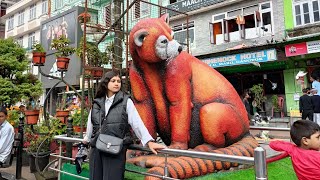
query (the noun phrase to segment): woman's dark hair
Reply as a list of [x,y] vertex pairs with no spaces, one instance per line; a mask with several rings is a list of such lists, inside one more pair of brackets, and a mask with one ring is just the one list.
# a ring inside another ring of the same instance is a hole
[[295,121],[291,127],[290,131],[290,135],[292,140],[296,145],[300,147],[301,145],[301,140],[303,137],[310,138],[311,136],[312,135],[318,131],[320,131],[320,126],[316,123],[312,121],[308,120],[297,120],[299,121]]
[[97,92],[95,96],[95,98],[98,98],[106,96],[108,89],[108,84],[111,79],[116,76],[117,76],[121,77],[120,76],[119,72],[115,71],[110,71],[106,73],[105,73],[103,77],[101,79],[99,83]]
[[0,112],[3,112],[6,116],[7,114],[7,109],[5,107],[1,106],[0,108]]

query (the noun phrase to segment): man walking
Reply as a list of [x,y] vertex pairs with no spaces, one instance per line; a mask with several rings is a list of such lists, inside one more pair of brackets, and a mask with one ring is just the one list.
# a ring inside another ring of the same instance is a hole
[[308,96],[307,91],[307,89],[304,89],[302,90],[303,94],[299,99],[299,109],[301,114],[302,112],[302,119],[306,120],[307,116],[309,120],[313,121],[313,106],[311,98],[311,96]]

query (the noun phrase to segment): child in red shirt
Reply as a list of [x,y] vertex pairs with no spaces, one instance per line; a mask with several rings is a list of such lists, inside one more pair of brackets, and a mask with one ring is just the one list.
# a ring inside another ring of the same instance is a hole
[[320,145],[320,128],[318,124],[308,120],[299,120],[295,122],[291,127],[290,134],[291,138],[295,145],[291,143],[282,141],[271,141],[269,145],[273,149],[277,151],[285,151],[290,156],[292,161],[293,167],[299,180],[320,180],[320,151],[319,153]]

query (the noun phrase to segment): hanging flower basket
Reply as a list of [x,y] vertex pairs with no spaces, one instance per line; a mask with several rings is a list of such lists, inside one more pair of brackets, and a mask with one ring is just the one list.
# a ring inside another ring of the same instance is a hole
[[86,22],[90,22],[91,18],[91,15],[88,13],[84,12],[80,14],[79,13],[78,19],[80,23],[84,23],[84,19],[86,19]]
[[26,110],[25,112],[26,122],[28,125],[32,125],[37,124],[39,117],[39,110]]
[[63,57],[57,57],[57,65],[58,71],[67,71],[70,59],[71,58]]
[[67,118],[69,115],[69,111],[67,110],[57,110],[56,112],[56,116],[62,123],[66,124]]
[[32,61],[34,66],[44,66],[44,65],[46,58],[46,53],[44,52],[33,52],[33,61]]

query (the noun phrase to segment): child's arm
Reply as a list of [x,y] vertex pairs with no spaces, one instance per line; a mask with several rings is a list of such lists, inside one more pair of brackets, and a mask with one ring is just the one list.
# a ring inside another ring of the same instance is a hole
[[280,151],[284,151],[290,154],[290,153],[294,147],[296,147],[295,145],[289,142],[283,141],[271,141],[269,145],[273,150]]

